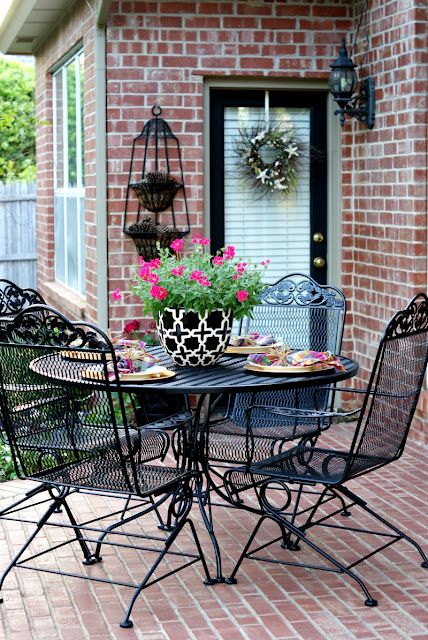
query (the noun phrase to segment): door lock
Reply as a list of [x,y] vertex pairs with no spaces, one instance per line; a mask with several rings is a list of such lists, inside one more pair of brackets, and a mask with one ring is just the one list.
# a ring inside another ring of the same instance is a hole
[[320,232],[315,232],[313,235],[313,241],[316,243],[322,243],[324,240],[324,235]]
[[315,268],[320,269],[325,267],[326,263],[326,261],[321,257],[315,257],[313,261],[313,264]]

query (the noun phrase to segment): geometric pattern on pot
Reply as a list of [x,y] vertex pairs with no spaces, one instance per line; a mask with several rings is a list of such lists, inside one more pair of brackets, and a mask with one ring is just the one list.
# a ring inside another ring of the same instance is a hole
[[165,350],[176,363],[181,366],[208,366],[214,364],[223,353],[229,342],[232,328],[233,315],[231,309],[217,309],[210,312],[206,311],[202,316],[193,311],[186,311],[180,308],[166,308],[158,317],[158,332],[160,341]]

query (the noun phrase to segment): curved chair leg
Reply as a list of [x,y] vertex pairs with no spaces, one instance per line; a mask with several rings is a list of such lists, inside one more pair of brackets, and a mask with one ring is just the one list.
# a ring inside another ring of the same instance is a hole
[[[254,530],[230,577],[227,582],[232,584],[236,582],[235,575],[243,559],[248,554],[248,550],[261,524],[262,520],[268,518],[277,523],[282,531],[283,527],[296,536],[298,540],[310,547],[314,551],[335,566],[338,573],[344,573],[357,582],[366,596],[365,605],[371,607],[377,606],[377,601],[371,595],[362,579],[357,575],[309,539],[306,533],[277,514],[266,514],[261,517]],[[302,563],[291,563],[295,566],[301,566],[305,568],[313,568],[313,565],[306,565]],[[286,562],[278,561],[279,564],[289,564]]]
[[384,525],[392,530],[400,537],[406,540],[416,548],[423,560],[421,564],[422,568],[428,568],[428,558],[421,547],[417,542],[394,525],[371,509],[365,501],[364,501],[348,489],[343,487],[336,487],[337,491],[343,492],[348,497],[352,499],[365,511]]
[[[165,547],[160,554],[136,589],[129,603],[123,620],[120,624],[120,627],[125,628],[130,628],[134,625],[130,618],[133,607],[142,590],[149,585],[149,581],[155,571],[164,558],[171,546],[186,523],[190,526],[200,559],[202,563],[206,579],[206,583],[210,582],[211,580],[205,558],[193,523],[188,519],[186,513],[186,517],[176,524],[176,526],[165,542]],[[150,584],[157,581],[158,580],[153,580]],[[163,576],[166,577],[169,573]]]
[[125,509],[122,513],[120,519],[109,526],[102,532],[97,541],[97,545],[93,554],[93,562],[101,562],[102,558],[100,555],[102,544],[107,535],[117,528],[142,516],[143,516],[152,511],[156,511],[158,506],[167,500],[169,496],[165,496],[155,504],[151,496],[150,504],[143,509],[131,514],[127,517],[121,517],[125,515]]

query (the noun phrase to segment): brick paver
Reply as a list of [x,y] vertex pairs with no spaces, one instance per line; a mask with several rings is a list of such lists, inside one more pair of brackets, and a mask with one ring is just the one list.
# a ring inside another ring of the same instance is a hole
[[[3,590],[4,602],[0,607],[0,640],[293,640],[375,640],[428,639],[428,570],[421,569],[419,557],[411,545],[401,541],[357,568],[379,603],[377,608],[365,608],[362,594],[354,582],[341,575],[244,560],[236,587],[222,584],[211,587],[203,586],[200,563],[147,589],[138,600],[133,611],[134,628],[126,631],[118,626],[131,590],[121,587],[16,569],[9,574]],[[403,457],[399,462],[352,483],[375,509],[395,519],[398,525],[406,529],[427,549],[428,512],[425,505],[428,488],[427,449],[410,442]],[[217,532],[224,555],[225,575],[230,572],[255,521],[253,514],[218,506],[214,508]],[[108,547],[103,554],[104,562],[87,570],[93,575],[138,579],[146,562],[141,554],[132,550]],[[7,521],[0,523],[0,570],[6,565],[10,557],[31,529],[31,525]],[[344,559],[351,557],[353,550],[368,549],[366,535],[362,539],[348,533],[341,542],[333,530],[322,529],[323,543]],[[81,495],[73,496],[72,503],[80,518],[90,518],[118,504],[110,498]],[[45,565],[66,567],[73,571],[82,571],[78,545],[72,543],[39,560]],[[14,481],[0,485],[0,507],[28,488],[29,483]],[[35,551],[64,538],[61,529],[49,528],[34,543]],[[214,572],[211,548],[196,506],[192,515],[208,556],[210,568]],[[325,443],[330,445],[347,437],[351,425],[340,425],[333,428],[325,437]],[[178,541],[181,548],[192,549],[187,533]],[[158,533],[155,521],[149,520],[150,531]],[[132,524],[132,531],[141,532],[141,522]],[[299,557],[309,557],[308,551],[301,549]],[[270,523],[265,529],[273,534],[274,528]]]

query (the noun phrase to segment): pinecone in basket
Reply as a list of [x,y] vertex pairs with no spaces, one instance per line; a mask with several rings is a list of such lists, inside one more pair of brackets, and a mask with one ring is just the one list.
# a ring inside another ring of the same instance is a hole
[[160,184],[177,185],[176,181],[171,175],[157,171],[149,172],[144,176],[143,181],[154,184]]
[[155,233],[159,235],[163,235],[169,232],[170,228],[165,224],[155,224],[151,218],[148,215],[146,218],[129,226],[128,229],[130,232],[149,233]]

